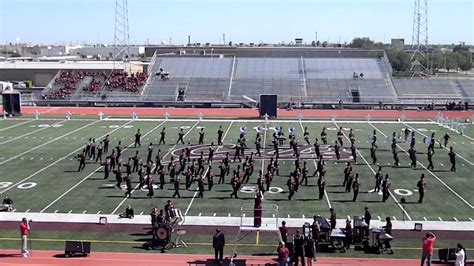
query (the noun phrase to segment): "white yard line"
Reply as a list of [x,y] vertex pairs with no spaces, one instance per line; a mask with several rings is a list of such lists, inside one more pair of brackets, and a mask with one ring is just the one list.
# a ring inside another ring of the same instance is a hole
[[3,142],[0,142],[0,145],[2,145],[18,139],[25,137],[43,130],[48,129],[54,128],[53,126],[62,124],[63,123],[69,121],[67,120],[64,120],[60,121],[51,125],[52,126],[44,127],[40,128],[27,133],[10,139]]
[[[20,181],[17,182],[13,185],[7,188],[0,192],[0,194],[4,194],[7,191],[28,180],[47,169],[72,155],[83,149],[82,145],[81,147],[62,157],[48,165],[39,170],[25,178]],[[118,130],[132,122],[132,120],[130,120],[130,121],[115,129],[103,135],[96,139],[101,139],[107,135],[112,133]]]
[[[332,208],[332,206],[326,190],[325,188],[324,193],[324,195],[327,202],[329,208]],[[299,123],[301,127],[302,131],[303,132],[304,132],[304,128],[301,120],[300,119]],[[315,159],[313,159],[312,160],[314,164],[315,168],[317,168],[317,163]],[[312,154],[310,155],[314,158],[314,154]]]
[[[435,174],[424,166],[423,164],[418,161],[416,162],[421,166],[427,171],[434,177],[450,191],[472,209],[474,209],[474,206],[471,204],[466,200],[450,187]],[[369,122],[368,124],[370,125],[379,132],[385,137],[387,137],[385,134],[371,123]],[[397,144],[398,147],[407,154],[409,153],[399,145]]]
[[[399,207],[405,214],[410,221],[412,220],[409,214],[399,202],[390,190],[389,192],[390,196],[392,197],[395,202]],[[373,173],[375,176],[376,172],[368,162],[359,150],[360,149],[356,149],[358,153],[363,160]],[[350,140],[345,133],[344,131],[343,133],[344,137],[348,140]],[[337,129],[339,127],[335,121],[333,122]]]
[[[0,165],[2,165],[6,163],[24,155],[32,151],[42,147],[62,138],[72,134],[78,131],[88,127],[96,123],[100,122],[100,120],[97,120],[93,122],[83,126],[79,128],[67,133],[55,138],[48,141],[44,143],[34,147],[28,150],[1,162],[0,161]],[[82,146],[81,149],[83,148]]]
[[[125,197],[124,198],[116,207],[112,212],[111,215],[115,214],[115,213],[125,202],[125,201],[129,198]],[[195,128],[200,121],[199,119],[185,134],[183,137],[184,138]],[[167,157],[175,148],[177,145],[176,143],[163,157],[163,159]],[[139,184],[137,184],[133,189],[131,192],[131,194],[138,188]],[[169,118],[168,120],[165,121],[169,121]]]
[[[406,124],[407,123],[402,123],[406,126],[417,132],[419,134],[427,138],[428,136],[421,132],[415,128],[411,126]],[[468,163],[472,166],[474,165],[474,163],[468,160],[462,156],[458,153],[456,153],[456,155]],[[449,151],[450,149],[446,147],[443,147],[444,149]]]
[[[193,196],[185,211],[184,216],[186,216],[190,209],[194,201],[196,196],[197,196],[198,191],[198,187],[197,187]],[[222,141],[224,143],[225,138],[227,135],[233,123],[233,121],[232,121],[226,131],[223,136]],[[209,168],[207,168],[204,174],[205,177],[205,173],[206,175]]]
[[29,120],[18,124],[17,124],[4,128],[0,129],[0,132],[13,128],[26,124],[37,120]]
[[[85,177],[69,189],[54,200],[46,206],[39,212],[42,213],[58,201],[60,200],[66,195],[78,186],[85,181],[94,174],[102,168],[102,166],[100,166],[97,168],[91,173]],[[165,120],[158,125],[142,136],[142,138],[145,137],[154,131],[166,122]],[[133,146],[134,146],[134,142],[130,144],[125,148],[123,149],[122,153],[123,153],[128,149]]]

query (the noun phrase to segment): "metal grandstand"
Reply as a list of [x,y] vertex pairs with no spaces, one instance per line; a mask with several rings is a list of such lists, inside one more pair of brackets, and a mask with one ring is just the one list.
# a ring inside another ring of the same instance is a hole
[[[162,106],[201,106],[205,107],[220,106],[250,106],[258,101],[259,94],[277,94],[280,106],[290,103],[305,103],[306,108],[329,108],[340,101],[355,106],[377,105],[381,102],[394,106],[427,104],[434,100],[440,103],[447,101],[464,101],[471,102],[474,97],[474,80],[466,78],[444,79],[435,77],[419,79],[393,78],[391,66],[384,51],[336,48],[282,47],[214,47],[147,47],[146,54],[152,56],[148,66],[145,70],[148,74],[146,81],[138,90],[138,94],[120,90],[110,90],[103,87],[107,80],[102,78],[94,78],[102,87],[97,91],[84,90],[93,80],[89,77],[79,82],[67,97],[52,99],[35,99],[36,104],[62,105],[66,104],[85,105],[111,105]],[[56,89],[53,80],[42,93],[46,95]],[[165,78],[157,74],[162,70],[170,74]]]

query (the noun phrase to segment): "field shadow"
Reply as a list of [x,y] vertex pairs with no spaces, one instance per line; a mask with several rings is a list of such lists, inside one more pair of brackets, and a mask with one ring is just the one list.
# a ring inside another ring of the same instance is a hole
[[0,254],[0,258],[4,258],[17,257],[21,257],[21,254]]
[[343,193],[351,194],[349,192],[341,191],[327,191],[327,193],[336,194],[345,194]]
[[334,202],[338,202],[342,203],[353,202],[352,200],[331,200]]

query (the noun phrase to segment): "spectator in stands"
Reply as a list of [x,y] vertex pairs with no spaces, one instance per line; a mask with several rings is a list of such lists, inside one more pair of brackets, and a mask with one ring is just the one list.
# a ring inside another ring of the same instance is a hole
[[425,264],[425,260],[427,261],[427,265],[430,266],[431,266],[432,254],[433,256],[434,248],[434,244],[437,238],[436,237],[432,232],[428,232],[423,240],[423,250],[421,260],[421,264],[422,266]]
[[225,243],[225,237],[224,235],[218,227],[216,230],[216,234],[214,234],[213,239],[213,246],[215,254],[215,263],[220,264],[218,265],[222,264],[223,260],[223,254]]

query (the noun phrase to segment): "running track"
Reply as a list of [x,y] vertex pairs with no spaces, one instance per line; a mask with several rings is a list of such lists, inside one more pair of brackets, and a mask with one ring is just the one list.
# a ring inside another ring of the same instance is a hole
[[[131,265],[135,266],[156,265],[171,265],[175,266],[186,265],[214,265],[212,261],[213,255],[208,255],[169,254],[115,253],[94,252],[88,257],[64,258],[62,253],[55,251],[33,251],[31,257],[25,258],[20,257],[19,250],[0,250],[0,265],[60,265],[103,266]],[[319,258],[315,265],[335,265],[344,266],[342,265],[371,266],[381,265],[388,266],[398,266],[419,265],[419,260],[415,259],[375,259],[353,258]],[[262,256],[240,256],[235,259],[236,265],[269,265],[275,265],[274,257]]]
[[[205,117],[248,118],[257,118],[259,114],[257,109],[229,108],[134,108],[107,107],[22,107],[22,114],[34,115],[36,111],[43,115],[66,115],[68,111],[75,115],[81,116],[86,115],[98,115],[101,111],[106,116],[131,116],[133,111],[139,116],[163,116],[167,113],[172,117],[195,117],[201,114]],[[410,119],[435,119],[440,111],[424,111],[406,110],[402,111],[394,110],[329,110],[325,109],[319,110],[294,110],[290,111],[282,109],[278,109],[278,117],[291,117],[296,118],[301,115],[305,118],[330,118],[334,115],[340,118],[352,118],[365,119],[369,114],[374,119],[396,119],[403,115]],[[474,116],[474,111],[441,111],[445,117],[463,119],[468,119]],[[4,111],[0,106],[0,112]]]

